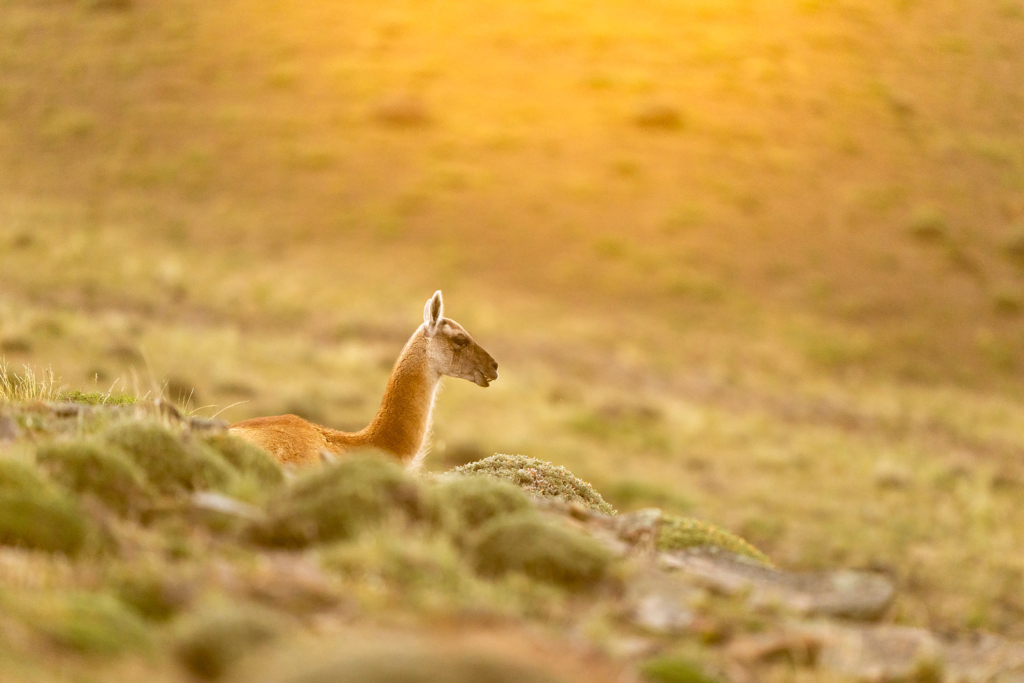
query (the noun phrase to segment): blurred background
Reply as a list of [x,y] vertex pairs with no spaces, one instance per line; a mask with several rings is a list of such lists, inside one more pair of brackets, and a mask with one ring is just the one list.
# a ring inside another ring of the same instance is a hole
[[612,0],[289,2],[277,0],[0,0],[0,349],[10,367],[51,368],[72,390],[162,393],[201,415],[232,419],[291,412],[340,429],[360,429],[375,413],[391,365],[435,289],[444,290],[447,315],[463,324],[501,364],[501,379],[487,390],[449,379],[439,400],[429,469],[441,470],[497,452],[522,453],[567,466],[623,510],[655,505],[711,521],[742,534],[787,568],[860,567],[886,571],[900,585],[896,621],[953,631],[977,627],[1024,636],[1024,382],[1024,2],[1020,0]]

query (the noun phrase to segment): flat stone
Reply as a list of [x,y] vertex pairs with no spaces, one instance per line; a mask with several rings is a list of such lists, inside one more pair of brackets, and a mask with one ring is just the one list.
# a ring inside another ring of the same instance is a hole
[[799,573],[787,572],[762,566],[742,557],[724,551],[712,553],[690,550],[659,554],[659,562],[664,568],[678,571],[711,590],[727,595],[748,594],[751,607],[777,607],[805,617],[824,616],[870,621],[881,618],[895,597],[895,588],[886,578],[878,574],[845,570],[833,572]]
[[823,668],[865,683],[883,683],[918,680],[942,680],[945,666],[945,657],[941,642],[931,633],[922,629],[890,625],[852,627],[827,623],[813,624],[802,629],[805,636],[814,639],[818,647],[817,664]]
[[626,594],[629,616],[633,623],[650,632],[660,634],[677,634],[687,631],[694,621],[694,614],[690,605],[703,592],[679,577],[663,572],[652,566],[641,571],[628,582]]
[[21,431],[16,421],[11,416],[0,416],[0,442],[11,442],[16,440],[20,437]]
[[947,644],[945,648],[946,671],[949,680],[966,683],[985,683],[989,681],[998,681],[998,683],[1024,683],[1024,643],[1015,642],[993,634],[980,633],[969,639],[963,639]]
[[191,498],[192,505],[197,509],[247,520],[253,520],[260,519],[263,515],[262,511],[258,508],[220,493],[208,491],[194,493]]

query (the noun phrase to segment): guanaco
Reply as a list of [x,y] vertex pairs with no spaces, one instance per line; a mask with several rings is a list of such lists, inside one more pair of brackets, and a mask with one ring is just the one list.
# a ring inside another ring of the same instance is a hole
[[367,427],[355,433],[339,431],[310,422],[295,415],[285,415],[253,418],[231,425],[230,432],[261,447],[283,464],[307,465],[321,462],[325,455],[340,455],[356,449],[373,448],[390,455],[411,468],[419,467],[428,450],[434,401],[441,377],[445,375],[469,380],[484,388],[498,378],[498,364],[469,334],[459,323],[443,317],[444,307],[441,291],[436,291],[424,306],[424,321],[407,342],[394,365],[379,410]]

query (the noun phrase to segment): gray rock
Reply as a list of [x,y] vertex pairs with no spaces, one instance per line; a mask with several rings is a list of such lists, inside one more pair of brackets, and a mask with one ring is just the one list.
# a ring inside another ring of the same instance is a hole
[[859,681],[874,683],[884,683],[900,681],[942,681],[945,667],[945,655],[940,641],[931,633],[922,629],[890,625],[863,627],[851,627],[825,623],[805,627],[803,632],[817,640],[819,650],[817,660],[820,667]]
[[19,438],[21,431],[16,421],[11,416],[0,416],[0,443],[16,441]]
[[748,594],[751,607],[777,607],[804,617],[823,616],[871,621],[881,618],[895,597],[895,587],[884,577],[878,574],[845,570],[834,572],[808,573],[793,573],[765,567],[733,554],[725,552],[676,551],[659,555],[660,564],[666,569],[679,571],[698,584],[727,595]]
[[641,571],[628,582],[626,594],[629,617],[633,623],[650,632],[660,634],[676,634],[686,631],[694,621],[694,616],[691,606],[702,591],[679,577],[661,571],[652,566]]

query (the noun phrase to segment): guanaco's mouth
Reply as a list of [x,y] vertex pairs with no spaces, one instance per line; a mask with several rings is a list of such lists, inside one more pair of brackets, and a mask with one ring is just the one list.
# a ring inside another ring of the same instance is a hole
[[477,372],[474,381],[474,383],[481,387],[485,388],[489,386],[490,382],[495,381],[498,377],[497,371],[493,373],[493,377],[489,377],[481,372]]

